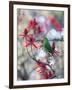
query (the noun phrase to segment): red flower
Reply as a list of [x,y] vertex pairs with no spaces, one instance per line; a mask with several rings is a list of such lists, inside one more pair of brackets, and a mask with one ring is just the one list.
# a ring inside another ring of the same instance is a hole
[[39,69],[36,71],[39,72],[41,75],[41,79],[48,79],[52,77],[53,76],[52,72],[47,69],[46,65],[40,62],[37,63]]
[[56,49],[55,51],[55,44],[54,40],[52,44],[53,54],[54,56],[58,55],[60,52],[59,53]]
[[43,46],[43,40],[40,41],[40,46],[38,47],[42,48]]
[[55,50],[55,42],[53,41],[52,45],[52,49]]
[[29,37],[28,33],[28,29],[26,28],[25,27],[24,31],[19,35],[23,37],[23,40],[25,36],[26,38]]
[[43,27],[38,26],[36,29],[36,34],[40,34],[41,32],[45,32],[44,31]]
[[61,25],[55,17],[52,17],[51,20],[51,22],[55,27],[57,31],[62,31],[62,26]]
[[35,38],[31,35],[27,40],[26,43],[26,47],[30,46],[31,45],[35,47],[36,49],[37,47]]
[[38,24],[35,18],[33,21],[32,19],[29,23],[29,28],[34,29]]

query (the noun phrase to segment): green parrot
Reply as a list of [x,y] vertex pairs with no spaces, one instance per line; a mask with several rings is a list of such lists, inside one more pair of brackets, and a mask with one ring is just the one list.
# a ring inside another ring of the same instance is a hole
[[50,53],[53,54],[55,49],[55,42],[53,42],[52,46],[51,46],[47,37],[45,37],[44,40],[43,44],[45,51]]

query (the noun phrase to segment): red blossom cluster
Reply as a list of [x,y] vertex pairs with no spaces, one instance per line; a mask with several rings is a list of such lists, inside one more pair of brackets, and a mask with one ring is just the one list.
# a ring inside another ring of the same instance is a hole
[[32,19],[29,23],[29,26],[28,27],[32,29],[35,29],[38,24],[38,23],[35,18],[33,21]]
[[[22,37],[23,40],[25,37],[26,41],[26,45],[23,45],[27,47],[31,45],[35,47],[36,49],[37,47],[36,40],[35,36],[41,33],[42,32],[44,32],[43,28],[42,28],[36,20],[37,19],[32,19],[34,20],[30,20],[27,28],[23,29],[25,30],[19,35]],[[43,47],[42,42],[41,40],[41,43],[40,48],[42,48]],[[34,33],[32,34],[30,34],[30,32],[32,29]]]
[[42,77],[40,78],[43,79],[50,79],[53,75],[55,73],[53,73],[49,70],[48,69],[45,64],[44,64],[40,62],[37,63],[39,70],[36,71],[39,72]]

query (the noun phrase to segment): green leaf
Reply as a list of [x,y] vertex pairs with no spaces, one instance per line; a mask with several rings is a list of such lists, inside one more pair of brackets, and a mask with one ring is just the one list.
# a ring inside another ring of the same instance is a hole
[[44,41],[43,45],[44,43],[44,48],[46,52],[52,53],[53,51],[53,50],[50,44],[48,39],[47,38],[47,37],[44,38]]

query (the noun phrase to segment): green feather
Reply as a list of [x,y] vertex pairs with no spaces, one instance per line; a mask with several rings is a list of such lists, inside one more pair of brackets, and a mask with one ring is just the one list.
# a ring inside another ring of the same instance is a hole
[[50,44],[48,39],[46,37],[45,36],[44,41],[43,45],[44,43],[44,48],[46,52],[52,53],[53,51],[53,50]]

